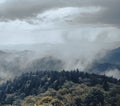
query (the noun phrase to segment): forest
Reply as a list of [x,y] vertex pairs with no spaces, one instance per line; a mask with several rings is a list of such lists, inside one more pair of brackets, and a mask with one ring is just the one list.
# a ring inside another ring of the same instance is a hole
[[0,85],[0,106],[50,106],[100,106],[120,106],[120,80],[110,77],[106,77],[105,75],[87,74],[89,73],[80,72],[77,68],[77,70],[68,71],[62,70],[64,71],[40,71],[25,73],[18,77],[14,79]]

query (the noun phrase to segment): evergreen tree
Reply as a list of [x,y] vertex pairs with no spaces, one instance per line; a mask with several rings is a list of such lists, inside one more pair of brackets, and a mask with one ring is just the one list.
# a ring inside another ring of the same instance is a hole
[[102,86],[105,91],[109,91],[109,85],[106,78],[104,78],[103,83],[103,85]]
[[103,93],[99,90],[94,89],[91,93],[90,91],[90,95],[89,93],[88,96],[86,98],[85,102],[86,106],[104,106],[104,97]]

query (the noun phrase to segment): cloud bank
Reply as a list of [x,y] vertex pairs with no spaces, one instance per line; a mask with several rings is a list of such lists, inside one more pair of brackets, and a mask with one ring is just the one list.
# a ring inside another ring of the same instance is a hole
[[90,65],[91,65],[93,61],[101,57],[109,50],[116,48],[120,46],[120,32],[119,28],[120,24],[120,12],[119,14],[120,5],[119,7],[120,1],[118,0],[80,0],[66,0],[68,1],[62,0],[3,0],[0,3],[0,49],[5,49],[18,50],[22,48],[22,50],[35,50],[39,51],[39,58],[47,56],[53,56],[62,59],[66,65],[64,68],[69,69],[73,69],[78,68],[84,70]]
[[118,0],[104,0],[106,1],[100,0],[71,0],[67,1],[61,0],[44,0],[46,1],[40,0],[20,0],[22,1],[16,0],[5,0],[4,2],[0,4],[0,20],[3,21],[14,20],[18,19],[22,20],[27,19],[33,17],[35,17],[43,12],[47,11],[48,10],[61,8],[70,7],[80,8],[83,7],[100,7],[101,9],[101,11],[93,15],[92,15],[88,13],[83,14],[82,17],[80,16],[76,19],[75,20],[80,23],[84,23],[97,24],[95,23],[103,24],[107,24],[113,26],[119,27],[120,21],[120,15],[119,11],[120,7],[119,8],[120,1]]

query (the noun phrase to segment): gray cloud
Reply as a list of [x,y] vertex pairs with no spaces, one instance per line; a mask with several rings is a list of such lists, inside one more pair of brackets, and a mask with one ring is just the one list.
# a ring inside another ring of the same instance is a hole
[[118,0],[99,0],[71,0],[67,1],[61,0],[5,0],[7,1],[1,4],[0,5],[0,18],[2,21],[9,20],[13,20],[18,19],[23,20],[27,18],[34,17],[42,12],[46,10],[57,8],[66,7],[83,7],[83,6],[87,7],[92,6],[96,7],[100,7],[103,9],[97,13],[90,15],[92,14],[83,14],[82,18],[81,16],[74,20],[72,21],[78,23],[78,22],[82,23],[91,24],[95,24],[97,23],[102,24],[106,24],[110,25],[119,26],[120,24],[120,14],[119,9],[120,11],[120,5],[119,7],[120,1]]
[[[4,45],[8,45],[7,49],[11,49],[10,45],[18,44],[18,45],[12,47],[12,49],[17,49],[21,50],[27,49],[36,50],[40,50],[43,57],[47,55],[48,56],[50,55],[58,58],[60,57],[66,64],[65,69],[72,69],[79,68],[84,71],[93,61],[104,55],[103,51],[104,52],[116,48],[120,46],[120,32],[118,28],[113,27],[120,27],[120,15],[119,11],[120,7],[119,8],[120,1],[118,0],[80,0],[6,0],[6,2],[0,4],[0,21],[1,19],[0,26],[0,43],[4,46],[1,48],[6,49]],[[42,44],[45,46],[36,45],[40,43],[50,43],[46,45]],[[0,72],[4,78],[7,76],[3,74],[4,70]],[[19,43],[20,44],[25,44],[28,46],[23,45],[19,47]],[[94,12],[94,10],[99,8],[100,10]],[[18,66],[20,67],[24,64],[21,62],[22,65]],[[30,45],[35,44],[34,47]],[[16,67],[15,65],[11,70]],[[62,9],[56,9],[60,7]],[[104,28],[103,25],[107,25]],[[116,71],[115,76],[118,72]],[[89,12],[89,10],[92,11],[93,12]],[[88,8],[88,12],[86,12],[87,10]],[[108,73],[108,75],[112,72]],[[9,69],[8,72],[9,75]]]
[[6,19],[6,20],[8,19],[13,20],[18,19],[22,19],[32,17],[37,15],[35,14],[37,14],[43,11],[44,10],[49,9],[47,8],[52,8],[54,4],[56,7],[57,5],[58,4],[51,2],[52,0],[43,1],[39,0],[20,0],[22,1],[16,0],[9,0],[11,1],[7,1],[0,5],[0,15],[1,19]]
[[49,9],[56,8],[64,7],[68,6],[72,6],[72,5],[75,6],[76,2],[74,5],[70,3],[72,2],[65,2],[62,0],[56,0],[58,1],[54,0],[20,0],[22,1],[16,0],[7,0],[7,1],[1,4],[0,7],[0,15],[1,19],[4,19],[2,20],[7,19],[5,20],[14,19],[12,20],[17,19],[22,19],[26,18],[33,17],[42,12]]
[[95,23],[100,24],[105,24],[113,26],[115,26],[119,27],[120,25],[120,14],[119,9],[120,11],[120,5],[119,7],[120,1],[118,0],[113,0],[115,1],[111,0],[107,0],[103,1],[100,1],[95,3],[96,6],[101,6],[103,8],[102,11],[100,11],[97,13],[93,15],[89,14],[82,15],[84,16],[81,18],[80,19],[81,22],[86,23],[88,23],[97,24]]

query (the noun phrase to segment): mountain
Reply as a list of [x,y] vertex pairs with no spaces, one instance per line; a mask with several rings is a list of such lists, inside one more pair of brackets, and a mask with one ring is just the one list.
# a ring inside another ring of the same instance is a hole
[[36,71],[43,70],[41,71],[52,70],[56,70],[60,71],[64,69],[63,68],[64,64],[63,64],[62,60],[56,58],[51,56],[45,56],[47,57],[43,57],[39,59],[39,58],[34,60],[30,63],[28,65],[25,70],[31,71],[35,70]]
[[113,75],[114,78],[114,70],[117,70],[119,75],[118,76],[118,80],[120,77],[120,48],[116,48],[116,49],[111,50],[106,53],[103,57],[92,63],[94,64],[90,67],[89,72],[91,72],[99,74],[104,74],[108,71],[111,71],[112,69]]
[[[3,51],[1,49],[0,54],[0,83],[2,83],[7,80],[12,79],[16,76],[18,76],[22,74],[23,73],[34,71],[45,70],[43,71],[50,70],[56,70],[60,71],[64,69],[68,70],[75,69],[79,69],[86,72],[100,74],[104,74],[108,76],[112,76],[119,79],[120,77],[120,48],[118,48],[111,50],[107,51],[105,55],[101,58],[97,59],[92,64],[92,66],[90,62],[90,65],[86,62],[87,60],[83,58],[82,59],[78,57],[79,58],[71,58],[73,57],[64,58],[59,56],[47,54],[48,51],[44,52],[47,53],[43,55],[40,51],[34,51],[30,50],[16,51],[9,50]],[[86,65],[89,65],[89,68],[87,68],[88,66]]]
[[34,56],[34,52],[33,54],[32,51],[20,51],[22,52],[14,51],[0,51],[0,78],[4,80],[2,81],[0,81],[0,83],[1,83],[14,77],[17,75],[22,75],[20,74],[24,71],[24,67],[26,67],[28,61],[32,60],[31,59],[30,57]]
[[64,69],[64,65],[63,61],[57,58],[57,57],[41,55],[40,52],[33,51],[29,50],[17,51],[12,51],[8,50],[10,51],[0,51],[0,80],[1,78],[0,83],[2,83],[10,79],[12,79],[16,77],[17,76],[22,75],[20,74],[33,71],[37,71],[41,70],[43,71],[50,70],[56,70],[60,71]]
[[120,104],[120,80],[115,79],[111,77],[108,77],[100,75],[84,73],[79,71],[80,70],[68,71],[64,71],[64,70],[60,72],[56,71],[43,71],[31,72],[23,74],[20,76],[15,78],[14,80],[8,81],[0,86],[0,100],[1,106],[50,106],[48,105],[55,106],[99,106],[97,105],[107,106],[112,104],[112,106],[119,106]]
[[104,62],[113,64],[120,65],[120,47],[115,49],[114,49],[108,52],[101,61],[105,61]]
[[[64,71],[65,68],[67,63],[72,63],[68,65],[67,65],[72,67],[82,65],[79,58],[76,60],[70,61],[69,59],[65,61],[61,58],[57,58],[56,56],[42,55],[33,51],[29,50],[17,51],[0,51],[0,83],[1,81],[0,88],[0,106],[50,106],[48,105],[55,106],[96,106],[100,105],[105,106],[119,106],[120,104],[120,91],[119,93],[120,85],[120,72],[120,56],[119,58],[120,52],[120,48],[116,48],[116,49],[108,51],[102,58],[95,60],[88,70],[84,71],[89,73],[79,72],[82,70]],[[108,76],[114,76],[112,77],[106,77]]]

